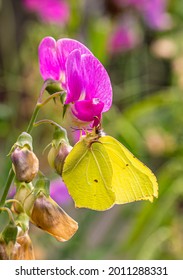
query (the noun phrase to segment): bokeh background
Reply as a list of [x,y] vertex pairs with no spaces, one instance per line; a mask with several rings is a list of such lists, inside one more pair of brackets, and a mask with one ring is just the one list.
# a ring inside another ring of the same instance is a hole
[[[65,190],[61,181],[49,167],[47,159],[47,150],[43,153],[44,148],[52,141],[52,128],[43,125],[33,130],[34,150],[40,161],[41,170],[52,180],[52,193],[67,213],[77,220],[79,224],[79,230],[71,240],[65,243],[60,243],[52,237],[33,226],[29,229],[37,259],[183,259],[183,0],[175,0],[64,0],[41,1],[31,0],[0,0],[0,181],[0,193],[2,193],[4,184],[10,167],[10,161],[7,155],[11,147],[20,133],[24,131],[29,120],[43,82],[39,72],[37,47],[44,36],[51,36],[56,39],[67,37],[76,39],[84,43],[104,65],[108,72],[112,83],[114,96],[113,105],[110,111],[104,114],[103,121],[103,127],[106,132],[120,141],[142,161],[153,170],[157,177],[159,185],[159,198],[152,203],[143,201],[124,205],[118,205],[107,211],[100,212],[84,209],[75,209],[73,201],[65,194]],[[42,110],[39,117],[51,118],[61,123],[62,119],[59,104],[50,103]]]

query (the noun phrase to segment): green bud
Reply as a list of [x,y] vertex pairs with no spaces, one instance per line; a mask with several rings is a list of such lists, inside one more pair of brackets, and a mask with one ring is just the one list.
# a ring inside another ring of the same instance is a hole
[[16,225],[21,228],[23,232],[24,232],[28,231],[29,227],[29,218],[26,213],[22,212],[24,213],[20,213],[17,217],[15,221]]
[[34,190],[35,195],[37,196],[40,192],[44,194],[47,198],[49,195],[49,190],[50,184],[50,180],[41,173],[39,173],[39,175],[35,183]]
[[50,166],[60,175],[62,174],[63,167],[65,160],[65,159],[72,149],[72,147],[69,143],[67,136],[66,130],[65,129],[56,127],[53,137],[52,144],[52,146],[48,154],[48,161]]
[[28,205],[26,205],[28,209],[31,208],[30,203],[31,205],[30,200],[33,201],[34,201],[35,198],[34,197],[32,194],[34,189],[32,184],[31,183],[27,184],[26,183],[22,183],[17,187],[17,191],[14,197],[15,200],[19,201],[22,205],[22,208],[21,205],[18,203],[14,202],[13,204],[13,208],[14,212],[19,213],[21,213],[23,211],[25,199],[29,197],[29,201]]
[[18,230],[17,226],[14,225],[10,223],[11,224],[8,224],[5,228],[2,233],[2,238],[5,242],[7,245],[10,241],[11,242],[15,243],[16,242],[16,238],[17,236]]
[[67,156],[70,152],[72,150],[72,146],[71,146],[66,142],[63,139],[58,148],[57,148],[53,146],[52,147],[49,152],[48,157],[48,161],[51,167],[60,175],[62,175],[63,168],[65,160]]
[[32,141],[32,136],[29,134],[25,132],[22,132],[19,136],[17,140],[13,146],[12,147],[10,153],[11,154],[13,150],[17,147],[21,148],[26,147],[30,150],[32,151],[33,150]]
[[50,80],[50,81],[47,86],[46,88],[47,92],[51,95],[57,92],[61,92],[59,91],[63,90],[60,83],[55,81]]

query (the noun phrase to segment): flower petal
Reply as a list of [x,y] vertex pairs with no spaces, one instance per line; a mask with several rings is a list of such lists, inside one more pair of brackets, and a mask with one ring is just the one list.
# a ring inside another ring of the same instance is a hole
[[69,7],[68,3],[63,0],[46,0],[42,1],[36,0],[23,0],[23,4],[27,10],[31,12],[35,12],[39,17],[42,21],[50,23],[61,24],[63,24],[67,22],[70,14]]
[[64,212],[64,210],[50,197],[46,197],[43,195],[39,195],[41,196],[37,197],[34,203],[31,215],[30,217],[30,221],[38,227],[53,236],[59,241],[64,241],[68,240],[74,235],[78,228],[78,226],[77,222]]
[[90,100],[94,99],[92,98],[98,99],[104,104],[103,111],[103,112],[108,111],[111,106],[112,102],[112,88],[111,84],[110,79],[107,72],[104,67],[97,58],[91,55],[82,55],[82,64],[83,76],[83,80],[85,84],[84,88],[85,88],[86,95],[85,99]]
[[65,72],[66,65],[66,61],[69,55],[73,50],[77,49],[80,51],[81,55],[84,54],[90,54],[92,55],[91,51],[85,46],[81,43],[76,40],[65,38],[57,41],[57,52],[58,60],[60,64],[60,69],[61,67],[62,72]]
[[60,78],[60,68],[57,57],[56,50],[56,41],[51,37],[45,37],[41,42],[38,49],[39,62],[40,66],[40,72],[44,80],[50,79],[57,80],[57,82]]
[[101,103],[99,100],[94,99],[92,100],[84,100],[75,102],[75,103],[72,108],[72,111],[75,116],[82,121],[90,122],[95,120],[95,118],[99,118],[100,120],[101,114],[101,113],[103,110],[104,105],[102,101]]
[[83,90],[83,84],[81,66],[81,56],[80,51],[76,49],[77,50],[72,51],[68,57],[66,64],[66,81],[67,95],[65,103],[66,104],[77,101],[80,97],[81,94]]
[[50,186],[50,195],[53,200],[60,205],[61,204],[69,204],[72,200],[64,183],[61,179],[61,177],[58,178],[53,180],[52,179]]
[[62,24],[67,22],[69,18],[69,8],[68,4],[64,1],[56,0],[46,0],[46,3],[45,0],[43,1],[39,1],[41,7],[41,2],[42,4],[42,9],[41,9],[38,11],[41,19],[45,22],[55,23],[58,24]]

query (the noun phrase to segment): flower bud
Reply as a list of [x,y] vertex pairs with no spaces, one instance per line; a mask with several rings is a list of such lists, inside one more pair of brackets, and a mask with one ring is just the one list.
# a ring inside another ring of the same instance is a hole
[[[44,194],[40,194],[35,200],[33,205],[32,210],[29,215],[30,215],[30,221],[35,225],[56,238],[59,241],[66,241],[68,240],[74,235],[78,228],[78,226],[77,222],[73,220],[70,216],[66,214],[62,208],[50,197],[46,197]],[[26,201],[25,199],[25,203],[26,205]]]
[[17,180],[21,182],[31,182],[37,174],[39,170],[39,162],[35,154],[26,147],[22,148],[18,147],[16,147],[14,151],[13,151],[11,155],[11,159],[13,164],[13,168],[16,175]]
[[50,79],[51,80],[47,80],[47,84],[48,84],[46,88],[47,92],[51,95],[57,92],[60,92],[62,89],[61,84],[58,82],[54,81]]
[[23,233],[21,231],[20,236],[18,236],[15,243],[14,244],[11,240],[7,245],[5,241],[1,240],[0,243],[0,260],[34,260],[35,258],[32,243],[30,238],[27,232]]
[[50,150],[48,156],[48,161],[51,167],[54,168],[59,175],[62,175],[62,172],[65,159],[69,153],[72,149],[72,145],[71,147],[65,140],[62,140],[58,148],[57,149],[54,145]]
[[32,243],[30,238],[27,232],[24,232],[20,231],[18,238],[17,236],[16,242],[13,247],[10,255],[10,259],[13,260],[34,260],[35,258]]
[[0,260],[8,260],[9,258],[8,254],[7,253],[7,246],[5,242],[6,241],[0,240]]
[[[35,198],[32,194],[34,189],[32,183],[27,184],[25,183],[21,183],[17,188],[16,195],[15,193],[14,199],[20,202],[21,203],[14,202],[12,206],[14,212],[18,213],[18,214],[24,211],[24,206],[25,208],[24,202],[26,198],[27,200],[27,205],[26,203],[27,210],[27,212],[30,207],[31,209],[31,206]],[[30,199],[30,203],[29,201]]]
[[55,130],[53,137],[52,143],[52,147],[50,150],[48,154],[48,161],[50,166],[60,175],[62,174],[63,167],[65,159],[69,153],[71,151],[72,147],[69,143],[67,136],[67,133],[65,129],[61,127],[56,127]]
[[10,258],[10,254],[13,248],[16,241],[18,230],[17,226],[10,223],[5,227],[5,228],[1,234],[0,243],[0,260],[9,260]]

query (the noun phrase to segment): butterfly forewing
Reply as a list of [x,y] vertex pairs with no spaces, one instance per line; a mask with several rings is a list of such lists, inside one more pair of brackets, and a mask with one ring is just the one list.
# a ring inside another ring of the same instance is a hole
[[108,154],[106,150],[102,144],[98,142],[93,142],[89,147],[83,138],[76,144],[67,157],[65,162],[62,176],[70,194],[74,200],[77,207],[83,207],[92,209],[97,210],[105,210],[111,207],[115,202],[115,195],[112,189],[112,176],[113,172],[110,160]]

